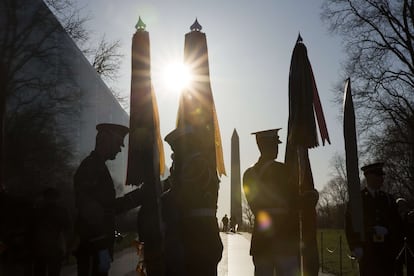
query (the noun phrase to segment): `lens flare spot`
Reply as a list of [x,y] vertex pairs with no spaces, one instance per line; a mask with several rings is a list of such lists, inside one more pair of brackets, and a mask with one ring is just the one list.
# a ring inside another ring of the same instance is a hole
[[259,228],[261,231],[265,231],[269,229],[272,225],[272,221],[271,217],[267,212],[263,211],[259,211],[257,215],[257,219]]
[[250,188],[248,186],[244,186],[243,189],[243,190],[246,196],[247,195],[250,193]]

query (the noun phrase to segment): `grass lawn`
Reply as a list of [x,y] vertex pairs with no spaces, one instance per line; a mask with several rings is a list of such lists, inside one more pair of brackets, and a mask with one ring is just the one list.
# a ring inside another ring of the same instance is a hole
[[[351,260],[348,256],[350,253],[346,239],[345,234],[343,229],[318,229],[318,243],[320,262],[324,272],[331,273],[337,275],[358,276],[358,265],[356,260]],[[341,266],[342,268],[342,274],[341,271]]]

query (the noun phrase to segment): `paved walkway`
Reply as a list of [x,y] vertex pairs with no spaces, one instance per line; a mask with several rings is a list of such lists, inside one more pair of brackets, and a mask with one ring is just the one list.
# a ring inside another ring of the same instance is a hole
[[[241,233],[233,234],[235,233],[220,233],[224,247],[222,259],[218,266],[219,276],[242,276],[246,275],[251,276],[253,275],[253,265],[250,255],[249,257],[250,238],[249,234]],[[116,254],[110,270],[109,276],[136,276],[135,271],[135,267],[137,260],[136,251],[132,248],[128,248]],[[76,266],[74,265],[64,267],[61,276],[76,276]]]
[[218,266],[218,272],[219,276],[252,276],[254,273],[254,268],[251,256],[249,255],[250,243],[250,234],[241,232],[237,233],[230,233],[220,233],[222,241],[224,246],[223,255],[222,259]]
[[[222,259],[218,266],[218,276],[253,276],[254,268],[251,257],[249,254],[250,240],[251,234],[242,232],[240,233],[232,233],[220,233],[224,247]],[[135,249],[129,248],[115,254],[115,259],[112,264],[109,276],[136,276],[135,272],[135,268],[137,260]],[[76,276],[76,266],[74,265],[64,267],[61,276]],[[320,276],[328,276],[328,274],[320,274]]]

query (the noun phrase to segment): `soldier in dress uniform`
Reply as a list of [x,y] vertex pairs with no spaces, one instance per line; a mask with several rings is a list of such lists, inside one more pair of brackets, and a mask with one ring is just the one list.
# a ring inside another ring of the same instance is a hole
[[81,163],[74,176],[74,185],[76,205],[78,212],[75,228],[76,233],[79,238],[79,246],[75,254],[77,258],[78,271],[78,275],[107,275],[108,273],[113,256],[113,249],[115,237],[115,215],[138,206],[142,200],[142,194],[140,188],[126,194],[122,197],[116,199],[116,194],[113,181],[109,171],[105,163],[108,160],[114,160],[116,156],[124,145],[124,139],[129,130],[126,126],[114,124],[105,123],[96,125],[97,132],[95,149]]
[[397,275],[403,275],[403,266],[405,265],[407,273],[406,275],[414,275],[414,209],[410,203],[404,198],[398,198],[396,201],[398,208],[399,213],[402,221],[403,227],[402,226],[404,240],[400,247],[400,251],[398,252],[397,259],[398,271]]
[[172,208],[176,208],[176,212],[178,217],[178,230],[179,238],[182,242],[185,276],[200,275],[212,276],[217,275],[217,266],[222,256],[223,246],[219,234],[219,229],[216,215],[219,184],[215,166],[210,161],[210,156],[203,145],[202,132],[197,130],[192,127],[186,126],[177,128],[167,135],[165,139],[171,147],[174,153],[173,165],[170,178],[171,187],[170,194],[173,204]]
[[[261,155],[255,165],[247,169],[243,176],[243,189],[250,207],[255,216],[255,220],[251,243],[250,254],[253,258],[253,262],[255,266],[255,275],[274,275],[274,271],[278,275],[299,275],[299,224],[298,220],[299,200],[294,188],[288,182],[287,168],[285,164],[275,161],[278,154],[278,146],[281,142],[278,135],[279,128],[251,133],[256,136],[256,141]],[[317,202],[318,194],[316,190],[305,193],[302,198],[307,202],[304,206],[309,202],[313,205]]]
[[364,241],[360,240],[359,236],[353,230],[350,212],[350,208],[347,208],[346,215],[346,225],[345,229],[348,243],[353,255],[358,259],[359,263],[360,275],[395,275],[395,261],[401,242],[402,235],[401,222],[396,203],[390,194],[381,190],[384,180],[383,163],[374,163],[361,168],[365,176],[367,185],[361,192],[363,211]]

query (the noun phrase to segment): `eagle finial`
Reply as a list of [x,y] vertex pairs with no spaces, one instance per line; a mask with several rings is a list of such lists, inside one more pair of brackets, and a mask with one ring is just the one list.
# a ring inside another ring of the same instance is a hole
[[190,27],[190,30],[193,31],[201,31],[202,27],[199,23],[197,19],[197,17],[195,21]]
[[140,16],[139,19],[136,25],[135,26],[136,30],[138,30],[145,31],[146,25],[142,20]]

